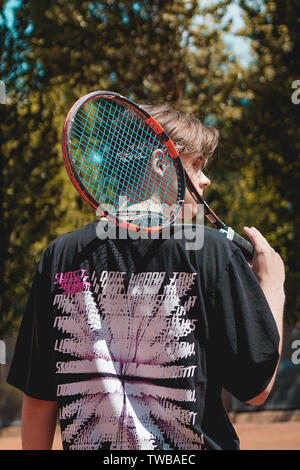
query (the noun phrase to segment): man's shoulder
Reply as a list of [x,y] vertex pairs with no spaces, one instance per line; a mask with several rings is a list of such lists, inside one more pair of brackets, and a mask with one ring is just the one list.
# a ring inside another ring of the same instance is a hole
[[216,229],[204,226],[204,242],[206,249],[210,246],[214,247],[215,248],[219,247],[220,249],[225,250],[229,253],[231,253],[237,250],[236,246],[234,245],[232,241],[227,238],[227,233],[224,231],[220,231]]
[[[174,230],[167,234],[162,234],[162,246],[166,247],[175,245],[186,252],[192,253],[196,253],[197,257],[214,258],[230,258],[235,251],[238,250],[232,242],[226,238],[226,235],[215,229],[206,226],[196,225],[185,225],[177,225]],[[45,256],[52,256],[54,252],[58,254],[64,253],[71,254],[84,251],[89,246],[92,248],[101,244],[102,237],[98,237],[98,219],[77,230],[65,233],[59,236],[49,244],[44,253]],[[130,244],[132,241],[130,235],[126,241]],[[122,247],[126,240],[122,239]]]
[[97,239],[96,228],[97,220],[86,225],[79,229],[73,231],[67,232],[59,236],[50,243],[46,248],[45,253],[50,255],[54,252],[72,251],[76,251],[81,250],[96,239]]
[[230,241],[226,238],[226,234],[214,228],[204,226],[205,237],[206,243],[223,244],[223,245],[228,243]]
[[211,250],[217,253],[218,252],[222,253],[226,252],[229,256],[238,249],[236,247],[226,236],[226,233],[213,228],[208,227],[204,225],[191,225],[185,224],[181,226],[177,226],[175,230],[172,238],[185,241],[185,244],[190,241],[190,249],[192,249],[200,252],[204,250],[205,251]]

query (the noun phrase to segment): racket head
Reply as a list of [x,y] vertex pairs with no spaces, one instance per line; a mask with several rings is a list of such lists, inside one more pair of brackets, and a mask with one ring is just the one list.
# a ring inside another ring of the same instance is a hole
[[71,108],[64,123],[62,145],[65,165],[71,181],[79,193],[97,212],[123,228],[144,232],[156,232],[173,223],[182,210],[185,194],[185,173],[176,147],[162,127],[147,111],[129,99],[115,92],[99,90],[88,94],[79,99]]

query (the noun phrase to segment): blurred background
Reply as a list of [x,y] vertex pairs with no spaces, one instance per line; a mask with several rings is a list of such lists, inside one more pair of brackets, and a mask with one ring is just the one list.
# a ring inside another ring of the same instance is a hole
[[[5,383],[19,325],[39,257],[48,244],[60,234],[77,229],[96,218],[92,209],[80,199],[70,182],[64,168],[61,149],[62,126],[70,106],[85,93],[101,89],[116,91],[140,103],[161,103],[168,101],[178,108],[198,116],[208,125],[216,126],[221,132],[221,145],[208,164],[207,172],[212,184],[206,195],[208,202],[227,224],[242,232],[242,226],[256,226],[284,259],[286,268],[286,295],[284,350],[275,387],[265,405],[258,409],[242,404],[224,392],[224,402],[242,435],[242,448],[300,448],[300,199],[299,195],[300,177],[299,141],[300,107],[300,6],[298,0],[136,0],[74,1],[62,0],[0,0],[0,142],[1,148],[0,205],[0,448],[13,445],[2,439],[19,430],[21,394]],[[279,426],[290,424],[291,437],[284,440],[288,435],[287,428],[265,428],[271,424]],[[253,425],[262,431],[262,438],[257,432]]]

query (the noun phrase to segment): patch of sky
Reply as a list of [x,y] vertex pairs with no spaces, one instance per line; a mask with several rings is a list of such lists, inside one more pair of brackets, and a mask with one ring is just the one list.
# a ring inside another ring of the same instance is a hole
[[14,10],[20,7],[21,3],[21,0],[6,0],[5,4],[3,9],[2,18],[0,16],[0,21],[3,25],[3,21],[8,28],[13,28],[14,20]]
[[203,121],[203,123],[207,126],[211,127],[213,126],[217,126],[219,122],[219,121],[215,115],[213,114],[208,114]]
[[115,73],[114,71],[110,73],[110,79],[111,83],[115,83],[117,80],[117,76],[116,71]]
[[[229,22],[231,22],[230,32],[224,32],[224,41],[228,48],[237,59],[243,67],[247,68],[254,59],[251,55],[251,41],[247,38],[239,37],[237,33],[245,26],[242,9],[241,9],[236,1],[232,0],[222,21],[220,28],[224,27]],[[210,17],[205,18],[198,16],[195,19],[195,25],[199,24],[200,25],[206,24],[208,28],[215,28],[216,26]],[[203,8],[212,6],[218,4],[220,0],[201,0],[201,6]],[[254,2],[263,5],[263,0],[257,0]]]

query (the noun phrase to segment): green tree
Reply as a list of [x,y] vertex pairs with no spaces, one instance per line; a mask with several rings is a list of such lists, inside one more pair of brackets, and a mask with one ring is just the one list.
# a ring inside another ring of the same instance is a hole
[[52,1],[23,0],[22,7],[17,12],[18,17],[26,18],[27,25],[23,25],[23,35],[27,45],[24,55],[25,62],[35,64],[30,77],[43,87],[62,86],[67,105],[76,97],[95,89],[105,89],[109,86],[118,91],[143,99],[151,97],[163,97],[176,101],[184,93],[185,81],[184,69],[186,65],[184,57],[188,42],[188,37],[183,44],[182,37],[183,31],[189,31],[191,20],[197,9],[197,1],[167,0],[143,0],[139,2],[131,0],[108,0],[103,2],[74,0]]
[[2,232],[1,249],[1,271],[2,275],[1,300],[2,325],[4,329],[14,316],[18,317],[24,306],[24,299],[28,294],[28,286],[34,273],[33,267],[37,260],[37,252],[34,246],[36,240],[42,241],[44,237],[53,236],[55,232],[53,215],[59,202],[60,196],[60,183],[56,174],[57,154],[48,144],[49,140],[57,137],[56,131],[51,125],[54,113],[54,109],[48,106],[45,110],[46,96],[31,94],[30,102],[21,107],[14,104],[2,105],[1,110],[1,173],[1,204],[2,208],[1,221]]
[[253,99],[243,110],[241,125],[237,130],[243,135],[245,152],[251,165],[257,176],[257,184],[253,184],[252,188],[256,193],[253,203],[253,211],[257,214],[261,209],[264,216],[260,221],[260,225],[278,250],[282,253],[286,262],[287,278],[287,314],[290,321],[300,316],[299,288],[300,282],[300,247],[298,234],[300,229],[300,205],[299,190],[300,164],[299,153],[300,149],[299,130],[300,107],[292,102],[292,85],[300,76],[300,66],[298,58],[300,43],[299,31],[300,17],[299,6],[297,0],[254,2],[244,0],[239,2],[244,12],[245,29],[240,33],[251,39],[253,54],[255,61],[248,73],[247,84],[253,95]]
[[[233,2],[225,0],[213,4],[206,8],[204,18],[210,22],[210,28],[206,28],[205,20],[201,24],[196,41],[207,46],[199,57],[196,53],[190,58],[191,70],[193,108],[199,114],[203,110],[221,130],[221,143],[218,154],[213,158],[208,168],[213,184],[208,194],[209,201],[226,222],[241,232],[244,225],[255,226],[260,229],[275,249],[281,253],[286,265],[287,320],[291,322],[300,317],[300,296],[299,289],[300,271],[299,240],[297,236],[300,227],[299,208],[300,202],[298,186],[300,173],[299,143],[299,116],[300,106],[292,102],[293,84],[300,79],[300,66],[297,53],[300,45],[299,27],[300,19],[297,0],[282,1],[242,0],[235,2],[241,8],[245,26],[237,35],[250,41],[252,61],[248,67],[242,67],[225,47],[221,36],[230,30],[230,21],[225,21],[228,8]],[[217,72],[224,78],[223,84],[218,79]],[[209,67],[209,60],[214,60],[214,67]],[[203,69],[202,81],[197,82]],[[209,53],[210,48],[214,48],[214,54]]]

